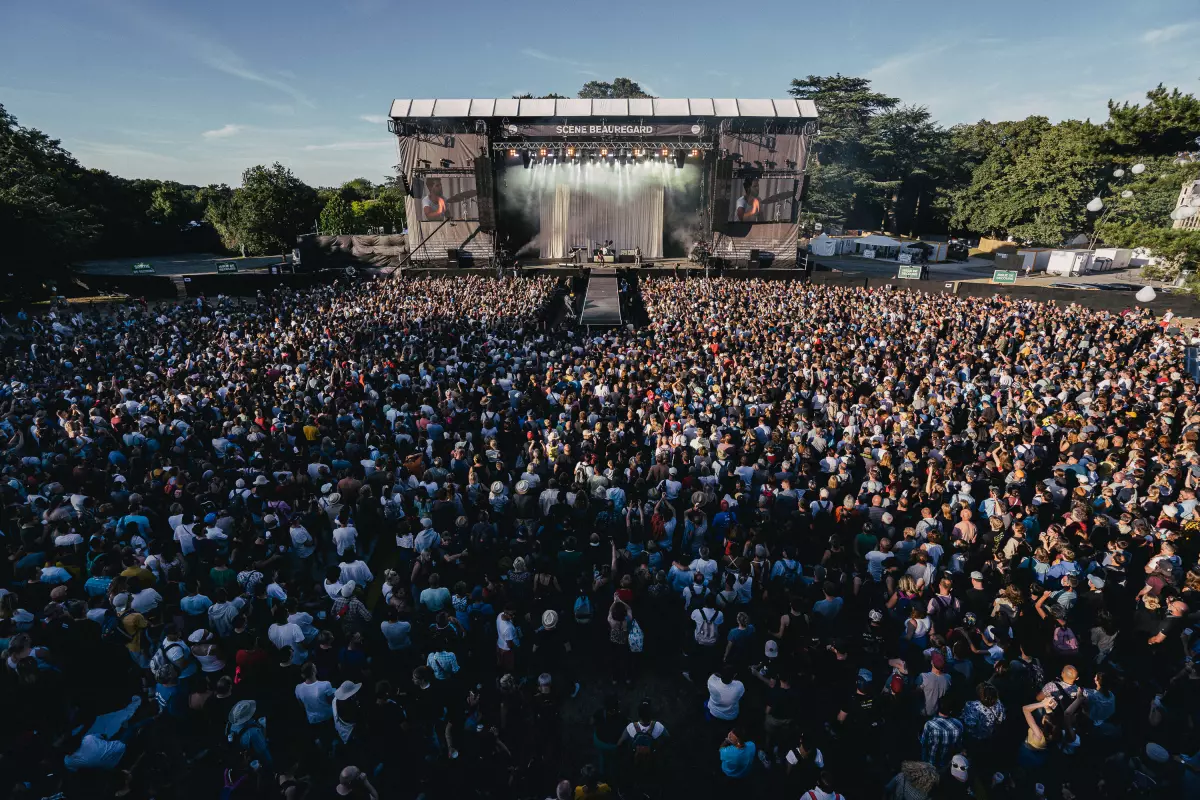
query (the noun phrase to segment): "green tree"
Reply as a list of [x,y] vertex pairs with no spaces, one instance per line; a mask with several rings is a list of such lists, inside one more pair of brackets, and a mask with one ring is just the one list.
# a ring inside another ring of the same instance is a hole
[[355,214],[351,206],[339,195],[334,195],[326,204],[320,215],[319,224],[320,233],[328,235],[345,235],[356,233]]
[[646,98],[651,97],[637,82],[627,78],[619,77],[610,82],[600,81],[589,81],[579,90],[578,97],[588,99]]
[[261,165],[247,169],[243,174],[243,185],[234,191],[233,198],[238,241],[249,253],[258,254],[282,252],[293,247],[298,234],[311,230],[319,212],[317,193],[293,175],[290,170],[277,162],[269,167]]
[[[793,79],[789,91],[792,96],[815,101],[819,114],[820,134],[815,140],[806,176],[803,204],[807,215],[823,222],[850,223],[856,220],[855,210],[860,193],[868,204],[878,189],[868,169],[868,153],[864,144],[872,118],[897,106],[898,99],[871,90],[869,79],[839,75],[831,76],[809,75],[803,79]],[[877,219],[876,209],[859,215],[864,223]]]
[[[15,118],[0,104],[0,235],[5,243],[5,262],[19,268],[30,268],[35,265],[62,264],[82,253],[85,247],[99,235],[101,229],[79,190],[79,181],[84,171],[73,157],[61,147],[60,142],[35,129],[20,126]],[[26,274],[22,271],[12,274],[20,282]],[[0,280],[7,280],[7,273],[2,273]]]
[[374,199],[378,187],[369,180],[364,177],[358,177],[342,184],[340,191],[342,198],[348,202],[367,200]]
[[245,256],[246,246],[243,240],[233,190],[225,184],[214,184],[200,189],[198,193],[198,201],[205,206],[204,218],[215,229],[226,249],[239,251]]
[[866,154],[865,172],[870,176],[877,200],[883,211],[882,227],[893,232],[907,231],[914,234],[922,222],[928,224],[940,181],[949,174],[948,159],[949,133],[933,120],[928,110],[922,106],[901,106],[872,116],[867,123],[867,132],[862,141]]
[[526,93],[518,95],[513,95],[511,99],[568,99],[566,96],[554,93],[551,93],[546,95],[536,96],[530,93]]
[[1134,155],[1145,157],[1176,154],[1181,151],[1197,149],[1196,137],[1200,136],[1200,100],[1191,94],[1182,93],[1178,88],[1169,91],[1160,84],[1146,94],[1147,101],[1144,105],[1124,103],[1118,104],[1110,100],[1108,104],[1109,118],[1105,126],[1109,142],[1114,153],[1127,156]]

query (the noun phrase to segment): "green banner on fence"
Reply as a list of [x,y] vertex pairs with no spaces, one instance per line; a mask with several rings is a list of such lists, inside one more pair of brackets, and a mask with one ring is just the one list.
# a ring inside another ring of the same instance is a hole
[[217,263],[217,274],[229,274],[238,272],[238,267],[236,263],[228,262]]
[[132,267],[132,274],[154,274],[155,270],[151,264],[143,262],[139,263],[135,263]]
[[1016,270],[995,270],[992,279],[993,284],[1015,284],[1018,274]]
[[922,267],[919,265],[911,266],[900,266],[898,272],[897,279],[914,280],[920,280],[922,276]]

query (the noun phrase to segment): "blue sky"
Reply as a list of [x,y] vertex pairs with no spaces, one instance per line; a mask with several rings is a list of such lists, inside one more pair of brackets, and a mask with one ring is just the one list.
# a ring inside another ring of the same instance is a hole
[[125,0],[11,0],[0,4],[0,101],[23,122],[57,137],[85,164],[126,176],[237,184],[246,166],[280,160],[313,185],[333,185],[360,175],[376,181],[389,174],[395,152],[384,119],[393,97],[492,97],[524,92],[574,94],[586,80],[630,76],[659,96],[783,97],[791,77],[839,72],[872,78],[878,88],[930,109],[944,124],[1042,114],[1053,118],[1104,118],[1107,98],[1136,101],[1157,82],[1200,93],[1200,8],[1194,0],[1014,0],[1001,4],[971,0],[883,0],[822,3],[770,0],[747,4],[704,1],[650,3],[615,0],[601,4],[464,1],[436,3],[389,0],[207,0],[196,2]]

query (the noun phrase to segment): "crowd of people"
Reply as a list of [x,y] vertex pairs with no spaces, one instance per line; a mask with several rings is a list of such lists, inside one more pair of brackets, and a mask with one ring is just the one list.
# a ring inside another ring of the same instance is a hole
[[1194,334],[1138,309],[1115,313],[1025,301],[737,279],[642,279],[632,284],[649,324],[596,334],[556,322],[568,287],[551,278],[458,277],[363,280],[237,299],[50,310],[0,321],[0,535],[6,549],[0,593],[0,643],[5,658],[0,779],[13,797],[545,798],[732,797],[745,790],[806,799],[1200,797],[1200,731],[1198,510],[1200,403],[1183,352]]

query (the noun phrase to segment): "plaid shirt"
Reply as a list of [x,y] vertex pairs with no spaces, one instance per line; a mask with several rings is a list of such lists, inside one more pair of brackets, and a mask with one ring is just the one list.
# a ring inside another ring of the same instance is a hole
[[963,732],[963,723],[956,719],[940,716],[935,716],[927,721],[920,737],[922,748],[922,760],[932,764],[940,770],[945,769],[953,756],[958,751]]
[[459,666],[455,654],[448,651],[436,651],[429,654],[427,661],[427,666],[431,668],[437,680],[445,680],[451,677],[459,671]]
[[344,628],[357,629],[371,621],[372,616],[370,612],[358,598],[352,598],[348,599],[340,597],[333,601],[331,610],[333,618],[341,623]]

